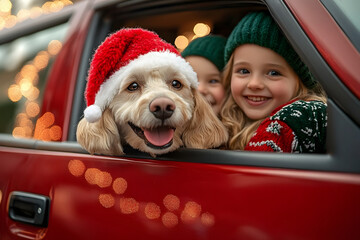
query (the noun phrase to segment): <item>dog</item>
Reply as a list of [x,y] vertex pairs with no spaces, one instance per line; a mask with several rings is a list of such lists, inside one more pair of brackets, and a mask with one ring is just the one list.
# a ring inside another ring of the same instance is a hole
[[132,147],[141,151],[156,155],[162,154],[173,151],[182,146],[189,148],[215,148],[227,142],[227,131],[204,98],[197,89],[193,89],[183,80],[184,76],[175,68],[164,67],[159,69],[134,69],[121,84],[119,91],[104,112],[101,119],[94,123],[90,123],[83,119],[79,122],[77,132],[77,139],[84,148],[91,153],[95,153],[111,155],[120,155],[124,154],[122,145],[127,143]]
[[[77,140],[90,154],[123,155],[124,150],[123,146],[127,144],[133,148],[148,153],[153,157],[173,151],[181,147],[206,149],[218,147],[227,142],[228,134],[226,129],[213,111],[211,107],[197,89],[197,81],[196,74],[188,63],[166,42],[152,41],[159,36],[141,29],[134,34],[135,29],[125,29],[129,32],[116,33],[118,38],[111,36],[111,41],[105,41],[95,54],[90,71],[87,88],[88,107],[84,110],[85,117],[78,123],[77,134]],[[123,40],[130,37],[132,43],[126,42],[126,46],[120,56],[115,57],[112,50],[114,42]],[[117,67],[106,69],[109,65],[113,66],[111,59],[117,63]],[[147,46],[145,41],[149,41],[149,49],[142,50]],[[120,57],[124,63],[118,67]],[[133,54],[132,46],[139,53]],[[112,55],[106,56],[110,50]],[[91,100],[90,97],[94,98],[95,93],[95,100]],[[99,79],[104,79],[100,84]],[[94,85],[96,90],[91,90]],[[106,60],[111,62],[105,64]],[[158,46],[154,51],[154,46]]]

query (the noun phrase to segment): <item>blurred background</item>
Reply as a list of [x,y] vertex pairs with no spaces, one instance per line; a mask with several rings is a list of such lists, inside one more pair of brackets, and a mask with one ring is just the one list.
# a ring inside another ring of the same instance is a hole
[[[15,137],[23,137],[27,138],[34,137],[36,121],[40,112],[41,91],[44,87],[46,76],[55,56],[58,54],[62,46],[62,41],[66,35],[67,23],[22,37],[10,42],[0,45],[0,112],[2,116],[0,119],[0,133],[10,133]],[[78,0],[61,0],[49,1],[41,0],[0,0],[0,32],[8,30],[25,21],[30,19],[34,19],[46,14],[51,14],[60,11],[67,6],[71,5]]]

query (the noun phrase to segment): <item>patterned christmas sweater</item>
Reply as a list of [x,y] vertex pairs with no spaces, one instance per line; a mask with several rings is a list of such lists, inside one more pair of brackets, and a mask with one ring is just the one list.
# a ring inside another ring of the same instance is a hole
[[327,121],[327,115],[326,111],[327,105],[319,101],[312,101],[294,100],[275,109],[268,118],[267,118],[262,122],[245,148],[245,150],[254,151],[286,152],[297,153],[325,153],[325,145]]

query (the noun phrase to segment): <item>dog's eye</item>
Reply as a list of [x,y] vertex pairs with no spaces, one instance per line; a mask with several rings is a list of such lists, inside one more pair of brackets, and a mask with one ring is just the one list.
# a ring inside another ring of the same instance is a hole
[[178,80],[173,80],[171,84],[173,85],[171,86],[177,89],[179,89],[183,86],[182,85]]
[[134,82],[132,83],[126,88],[130,91],[135,91],[139,89],[140,87],[138,83]]

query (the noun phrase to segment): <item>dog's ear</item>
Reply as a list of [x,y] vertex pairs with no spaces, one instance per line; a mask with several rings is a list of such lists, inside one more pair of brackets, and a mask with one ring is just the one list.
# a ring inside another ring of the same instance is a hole
[[103,113],[101,118],[97,122],[89,123],[84,117],[79,123],[77,129],[77,140],[81,146],[87,150],[91,154],[95,153],[109,155],[124,155],[123,150],[117,126],[115,122],[112,114],[109,109],[105,109]]
[[192,90],[195,102],[195,107],[192,119],[190,121],[186,127],[182,137],[185,147],[194,148],[200,148],[204,149],[211,148],[215,148],[220,146],[226,143],[228,139],[228,133],[225,127],[221,122],[213,111],[210,105],[206,101],[202,95],[195,89]]

